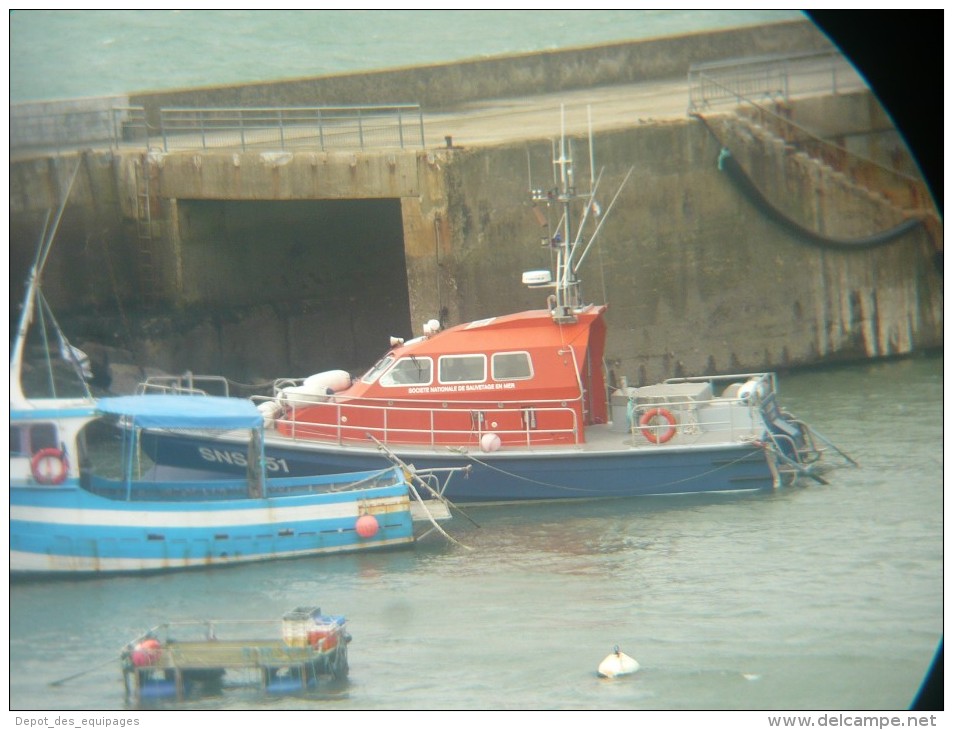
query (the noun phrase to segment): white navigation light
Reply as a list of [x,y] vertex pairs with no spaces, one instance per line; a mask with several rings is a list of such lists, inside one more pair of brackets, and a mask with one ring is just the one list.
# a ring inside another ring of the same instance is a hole
[[522,284],[532,287],[545,286],[552,283],[552,276],[550,271],[546,270],[535,270],[522,273]]

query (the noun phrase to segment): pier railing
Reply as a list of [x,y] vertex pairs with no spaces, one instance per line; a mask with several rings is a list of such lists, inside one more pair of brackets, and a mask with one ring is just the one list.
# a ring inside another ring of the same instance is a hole
[[700,112],[725,104],[739,105],[746,101],[787,101],[794,96],[810,94],[835,94],[864,87],[863,80],[844,57],[836,51],[823,51],[755,57],[691,65],[688,73],[689,93],[689,114]]
[[368,148],[424,146],[423,120],[420,106],[414,103],[384,106],[301,107],[281,108],[166,108],[159,111],[159,132],[164,150],[183,149],[239,148],[243,151],[256,148],[281,149],[308,147],[322,149],[364,149]]
[[107,98],[97,105],[52,112],[49,105],[24,104],[11,106],[10,151],[20,154],[54,151],[60,153],[100,146],[116,149],[134,147],[167,151],[178,150],[239,149],[287,150],[292,148],[351,149],[425,147],[422,109],[418,104],[399,104],[380,106],[298,107],[278,108],[163,108],[150,115],[140,106],[107,105]]
[[13,104],[10,108],[10,149],[12,154],[41,154],[73,152],[91,147],[116,148],[129,145],[148,146],[148,131],[144,108],[117,104],[117,99],[110,98],[73,104]]

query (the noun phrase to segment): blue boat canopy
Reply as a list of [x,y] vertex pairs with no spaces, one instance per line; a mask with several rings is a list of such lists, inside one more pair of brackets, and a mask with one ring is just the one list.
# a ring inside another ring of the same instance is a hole
[[198,396],[163,394],[102,397],[97,404],[98,413],[105,415],[124,416],[132,419],[135,425],[143,428],[216,429],[223,430],[244,428],[257,429],[263,426],[263,416],[251,402],[245,399],[216,396]]

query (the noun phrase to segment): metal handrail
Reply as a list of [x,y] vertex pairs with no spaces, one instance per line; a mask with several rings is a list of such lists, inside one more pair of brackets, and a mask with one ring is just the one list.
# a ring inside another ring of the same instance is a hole
[[224,376],[207,376],[203,375],[195,376],[191,372],[187,372],[182,375],[150,376],[144,381],[138,384],[136,391],[138,395],[153,393],[163,393],[189,395],[208,395],[211,390],[226,397],[230,397],[229,382]]
[[729,103],[737,105],[745,101],[770,100],[788,101],[794,95],[813,93],[839,94],[846,87],[855,88],[863,86],[863,81],[845,58],[835,50],[752,57],[727,61],[693,64],[688,71],[689,97],[689,114],[721,104]]
[[394,104],[374,106],[342,106],[330,107],[164,108],[159,110],[159,130],[164,150],[179,149],[239,148],[243,151],[257,147],[286,149],[290,147],[345,148],[398,147],[402,149],[416,139],[424,147],[424,131],[422,111],[418,104]]
[[10,150],[17,152],[29,152],[34,150],[53,151],[59,153],[80,150],[95,144],[116,149],[131,143],[143,146],[148,144],[148,130],[144,108],[135,106],[114,106],[85,109],[73,109],[54,113],[33,110],[35,105],[27,104],[15,104],[10,106]]
[[165,151],[172,149],[215,149],[236,147],[244,151],[250,148],[284,149],[306,147],[360,149],[425,145],[423,115],[419,104],[362,105],[323,107],[223,107],[191,108],[177,107],[158,109],[153,117],[143,106],[107,106],[51,112],[34,110],[34,104],[11,105],[10,148],[19,152],[38,150],[73,151],[97,144],[115,149],[131,145],[147,149],[160,146]]
[[[539,444],[532,436],[536,432],[523,417],[528,409],[536,414],[557,413],[568,417],[569,426],[562,428],[545,427],[545,433],[570,436],[573,443],[580,443],[580,430],[576,411],[569,405],[570,401],[553,401],[559,405],[541,406],[537,403],[531,406],[498,407],[494,402],[471,401],[464,407],[446,407],[441,403],[432,407],[399,406],[377,403],[336,402],[331,395],[327,402],[287,399],[283,401],[286,406],[335,409],[333,419],[326,422],[308,422],[276,417],[273,424],[287,424],[292,439],[314,439],[306,433],[308,429],[320,429],[335,434],[333,438],[339,446],[347,442],[366,442],[368,432],[376,436],[383,444],[410,443],[431,446],[448,445],[440,437],[450,438],[452,443],[457,443],[463,437],[481,437],[487,433],[494,433],[502,437],[519,435],[527,447]],[[436,422],[441,417],[457,415],[471,418],[475,411],[487,414],[516,415],[522,419],[523,427],[518,429],[484,428],[484,422],[481,418],[473,427],[466,429],[437,428]],[[345,410],[363,411],[383,414],[383,424],[374,426],[350,425],[341,417],[346,415]],[[429,421],[428,428],[413,428],[390,425],[395,414],[426,415]],[[255,403],[274,402],[273,398],[254,396],[250,399]],[[428,440],[397,440],[402,436],[407,439],[417,436],[429,436]]]

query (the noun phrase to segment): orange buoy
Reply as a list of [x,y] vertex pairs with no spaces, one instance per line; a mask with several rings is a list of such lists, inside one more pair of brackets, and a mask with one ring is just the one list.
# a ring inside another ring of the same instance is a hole
[[137,667],[152,666],[157,662],[161,648],[160,642],[153,638],[143,640],[136,646],[131,653],[131,658],[133,665]]
[[370,538],[377,534],[379,528],[379,524],[377,520],[373,515],[366,514],[359,517],[355,526],[356,531],[359,536],[365,538]]

